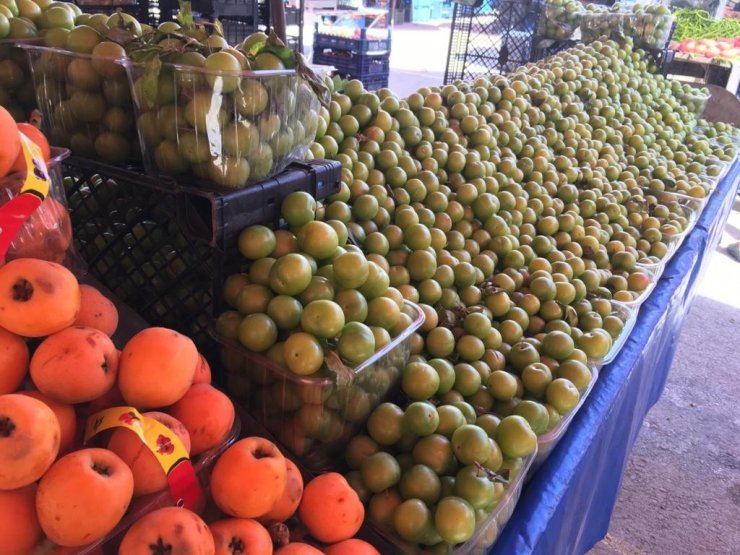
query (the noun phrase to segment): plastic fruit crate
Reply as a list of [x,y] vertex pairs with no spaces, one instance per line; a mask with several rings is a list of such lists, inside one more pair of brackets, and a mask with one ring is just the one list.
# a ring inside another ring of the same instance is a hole
[[[537,449],[521,461],[517,472],[510,480],[505,492],[492,512],[478,527],[472,537],[465,542],[449,549],[446,553],[450,555],[485,555],[495,543],[501,531],[510,519],[519,500],[526,478],[537,455]],[[391,547],[383,549],[382,554],[413,555],[430,555],[441,552],[437,550],[432,551],[403,540],[393,531],[378,525],[369,520],[369,526],[381,536]]]
[[37,106],[36,94],[27,56],[20,45],[43,45],[43,38],[30,38],[28,39],[0,39],[0,105],[6,108],[17,121],[27,121],[31,113]]
[[366,77],[362,79],[363,85],[368,91],[374,91],[379,89],[388,87],[388,83],[389,75],[376,75],[374,76]]
[[591,380],[587,388],[581,393],[579,401],[575,407],[562,418],[560,422],[549,431],[537,438],[537,452],[531,466],[528,470],[528,478],[536,473],[558,444],[569,427],[573,419],[584,403],[591,392],[598,378],[600,365],[589,364],[589,368],[591,372]]
[[364,82],[366,78],[381,77],[387,77],[389,74],[389,53],[379,54],[357,54],[347,51],[335,49],[314,49],[313,63],[333,66],[341,76],[360,80]]
[[150,98],[142,84],[148,65],[127,60],[125,64],[135,102],[137,124],[145,167],[151,175],[159,173],[178,176],[178,181],[231,188],[241,188],[273,176],[285,169],[290,162],[303,159],[315,137],[318,124],[319,100],[308,84],[294,70],[226,72],[166,63],[161,65],[156,96]]
[[142,174],[80,158],[72,157],[65,162],[66,190],[78,249],[93,276],[153,325],[168,326],[191,336],[200,347],[210,342],[207,330],[219,306],[223,281],[232,264],[240,260],[237,250],[237,236],[244,227],[259,223],[273,223],[278,220],[282,198],[300,189],[320,199],[335,193],[339,188],[341,169],[338,162],[320,160],[294,164],[278,176],[243,190],[216,192],[178,185],[174,180],[152,178]]
[[24,45],[31,65],[38,105],[43,115],[43,127],[51,143],[69,148],[74,155],[92,158],[116,165],[124,165],[136,161],[140,156],[131,96],[125,69],[113,60],[41,46]]
[[[4,260],[0,258],[0,265],[7,261],[17,258],[36,258],[63,264],[79,276],[83,273],[84,267],[72,243],[72,227],[63,184],[63,162],[69,155],[69,150],[60,148],[51,148],[51,158],[47,162],[47,168],[50,179],[49,195],[31,215],[19,231],[10,246]],[[0,207],[19,193],[26,176],[26,172],[16,172],[0,179]]]
[[[101,539],[86,546],[77,548],[74,555],[85,555],[98,553],[102,550],[103,555],[117,555],[119,545],[126,531],[138,520],[149,513],[162,508],[175,506],[178,500],[173,500],[169,490],[159,492],[143,496],[136,497],[132,500],[127,512],[113,530]],[[231,430],[222,444],[194,458],[193,463],[193,468],[204,495],[207,493],[211,470],[219,456],[233,443],[240,437],[242,428],[241,422],[237,414]],[[195,507],[191,510],[202,515],[204,507]]]
[[[336,467],[341,459],[341,452],[347,442],[362,426],[374,407],[396,392],[400,375],[410,356],[412,334],[421,326],[424,320],[423,311],[416,305],[407,301],[405,309],[412,318],[412,324],[366,361],[351,369],[350,379],[345,384],[325,368],[319,371],[321,375],[306,377],[297,375],[262,355],[248,350],[235,341],[216,337],[221,349],[221,360],[228,382],[227,392],[234,398],[308,468],[317,471]],[[310,432],[302,431],[310,426]]]

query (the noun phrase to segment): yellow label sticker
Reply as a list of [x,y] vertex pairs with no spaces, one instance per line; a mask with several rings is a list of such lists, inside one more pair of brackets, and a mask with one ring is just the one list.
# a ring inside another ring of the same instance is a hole
[[119,427],[124,427],[137,434],[142,441],[154,455],[167,476],[175,466],[184,460],[189,459],[189,455],[178,436],[163,424],[152,418],[143,416],[139,411],[132,407],[114,407],[99,412],[89,417],[86,424],[85,437],[85,442],[101,431]]
[[21,150],[25,159],[26,175],[20,193],[31,193],[39,197],[42,201],[49,195],[49,176],[47,167],[40,148],[22,133],[20,133]]

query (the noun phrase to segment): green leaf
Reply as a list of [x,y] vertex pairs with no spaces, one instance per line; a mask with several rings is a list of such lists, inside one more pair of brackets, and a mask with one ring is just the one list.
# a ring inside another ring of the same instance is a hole
[[179,0],[179,10],[176,19],[182,27],[187,28],[194,28],[195,26],[192,10],[191,2],[188,0]]
[[158,80],[162,64],[161,60],[158,56],[154,56],[147,64],[143,78],[142,87],[143,100],[142,105],[148,108],[156,107],[158,92]]

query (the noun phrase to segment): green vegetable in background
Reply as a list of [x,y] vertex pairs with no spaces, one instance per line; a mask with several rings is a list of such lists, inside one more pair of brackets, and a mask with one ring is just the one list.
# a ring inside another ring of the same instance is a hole
[[679,42],[687,38],[697,39],[730,38],[740,36],[740,20],[732,19],[727,19],[714,20],[707,11],[696,9],[679,9],[674,12],[674,16],[677,24],[673,39]]

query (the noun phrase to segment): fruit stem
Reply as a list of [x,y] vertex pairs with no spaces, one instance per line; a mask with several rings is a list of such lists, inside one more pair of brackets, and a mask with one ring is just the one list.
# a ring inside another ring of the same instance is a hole
[[2,416],[4,417],[0,417],[0,437],[6,438],[11,436],[14,431],[16,426],[12,419],[6,416]]
[[12,294],[13,300],[21,302],[26,302],[30,300],[32,296],[34,291],[33,286],[29,281],[24,278],[21,278],[13,284],[12,289]]

